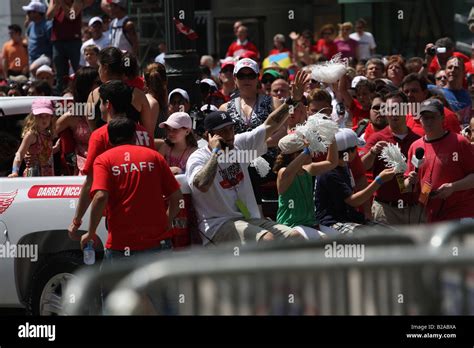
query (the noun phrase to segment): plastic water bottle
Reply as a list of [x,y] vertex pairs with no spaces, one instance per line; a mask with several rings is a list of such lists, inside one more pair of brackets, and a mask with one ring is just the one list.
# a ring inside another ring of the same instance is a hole
[[88,242],[86,247],[84,249],[84,259],[83,257],[84,264],[89,265],[93,265],[95,262],[95,251],[93,247],[93,243],[94,243],[92,240]]

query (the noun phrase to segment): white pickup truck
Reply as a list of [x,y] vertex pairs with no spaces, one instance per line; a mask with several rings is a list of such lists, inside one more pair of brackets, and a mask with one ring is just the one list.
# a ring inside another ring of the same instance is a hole
[[[67,281],[72,277],[75,270],[83,265],[83,254],[77,241],[73,241],[68,237],[67,228],[71,222],[76,207],[84,177],[74,176],[57,176],[53,177],[5,178],[0,178],[0,307],[25,307],[28,314],[39,315],[51,315],[60,314],[62,295]],[[0,118],[29,113],[32,100],[37,97],[0,98]],[[103,245],[107,236],[103,218],[97,231],[101,242],[95,246],[97,252],[96,257],[99,263],[103,253]],[[182,184],[182,193],[191,193],[182,176],[177,176],[178,181]],[[80,231],[87,229],[89,221],[89,209],[84,217]]]

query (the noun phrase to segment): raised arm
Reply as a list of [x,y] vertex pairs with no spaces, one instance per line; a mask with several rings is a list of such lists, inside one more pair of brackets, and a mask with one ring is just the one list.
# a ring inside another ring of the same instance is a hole
[[193,184],[199,191],[203,192],[207,192],[212,184],[215,178],[217,172],[218,162],[218,154],[213,149],[220,149],[220,141],[224,139],[216,134],[214,136],[208,135],[209,145],[213,150],[211,157],[201,170],[195,175],[193,180]]
[[338,90],[337,96],[342,99],[346,108],[349,109],[352,107],[353,99],[351,95],[349,94],[348,89],[348,77],[344,74],[339,81]]
[[319,162],[315,162],[302,167],[311,175],[316,176],[320,175],[337,167],[338,163],[338,151],[337,146],[335,138],[328,149],[328,152],[326,160]]
[[296,75],[294,84],[293,84],[291,93],[293,101],[296,105],[290,105],[286,103],[283,104],[273,111],[267,118],[264,123],[266,130],[266,139],[270,138],[286,121],[289,115],[294,109],[301,100],[303,96],[305,84],[309,81],[310,77],[308,74],[303,71],[299,71]]

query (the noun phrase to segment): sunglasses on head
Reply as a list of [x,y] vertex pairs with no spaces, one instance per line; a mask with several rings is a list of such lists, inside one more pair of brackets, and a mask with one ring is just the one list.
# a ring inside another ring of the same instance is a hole
[[240,72],[236,74],[237,79],[242,80],[246,79],[249,80],[253,80],[257,78],[257,74],[255,73],[242,73]]

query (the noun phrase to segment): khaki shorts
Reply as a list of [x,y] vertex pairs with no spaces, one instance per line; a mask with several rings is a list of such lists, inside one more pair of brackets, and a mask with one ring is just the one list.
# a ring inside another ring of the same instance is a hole
[[372,213],[374,221],[386,224],[393,225],[397,225],[416,224],[425,223],[426,221],[425,215],[423,211],[423,207],[421,205],[407,206],[402,208],[394,207],[388,204],[374,200],[372,206]]
[[236,219],[232,219],[224,223],[217,231],[212,240],[215,244],[236,241],[240,241],[243,245],[247,242],[259,241],[266,233],[272,233],[276,239],[286,239],[294,230],[293,228],[265,219],[261,219],[255,218],[246,220],[239,218]]

